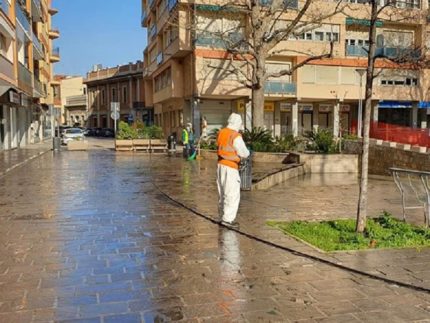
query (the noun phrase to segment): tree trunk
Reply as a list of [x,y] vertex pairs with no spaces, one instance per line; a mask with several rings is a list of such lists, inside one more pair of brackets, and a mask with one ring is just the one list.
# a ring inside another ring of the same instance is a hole
[[363,233],[366,227],[367,213],[368,189],[368,171],[369,149],[370,121],[371,117],[373,81],[374,67],[376,47],[376,32],[377,10],[377,5],[376,0],[372,0],[371,3],[372,7],[370,28],[369,35],[369,44],[368,63],[366,76],[365,99],[365,111],[363,133],[363,149],[361,157],[361,165],[360,184],[358,206],[357,212],[356,233]]
[[253,128],[258,127],[264,127],[264,86],[260,86],[262,87],[252,89],[252,126]]

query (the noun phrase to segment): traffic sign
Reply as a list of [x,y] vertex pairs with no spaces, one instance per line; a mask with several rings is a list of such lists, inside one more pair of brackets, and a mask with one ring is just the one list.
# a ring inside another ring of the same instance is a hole
[[118,102],[111,102],[111,112],[119,112],[120,110],[120,103]]
[[119,112],[112,112],[111,114],[111,118],[116,121],[117,120],[121,117],[120,116]]

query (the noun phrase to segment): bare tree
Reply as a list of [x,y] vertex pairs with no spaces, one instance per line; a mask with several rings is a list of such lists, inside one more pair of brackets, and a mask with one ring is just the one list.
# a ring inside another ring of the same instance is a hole
[[[356,232],[363,233],[366,227],[368,198],[368,176],[370,132],[372,101],[372,96],[374,84],[374,80],[376,76],[375,69],[375,60],[382,59],[388,60],[396,64],[400,67],[405,66],[415,68],[420,65],[423,59],[420,54],[421,48],[411,48],[401,51],[397,51],[394,56],[389,56],[381,50],[383,48],[377,48],[377,26],[379,21],[411,21],[411,19],[421,19],[420,15],[413,11],[397,8],[398,0],[385,0],[385,2],[378,0],[368,0],[368,6],[370,11],[369,16],[369,44],[367,61],[366,76],[364,113],[363,134],[363,146],[361,158],[361,168],[359,190],[359,195],[357,211]],[[404,0],[400,3],[407,3]]]
[[[238,27],[245,32],[238,34],[236,25],[235,30],[210,31],[214,35],[218,36],[222,41],[226,50],[230,54],[227,58],[232,62],[226,66],[210,66],[215,69],[219,69],[226,73],[234,74],[243,85],[251,90],[252,106],[252,127],[264,127],[264,96],[265,84],[267,80],[293,74],[296,70],[312,61],[332,57],[334,40],[330,40],[330,45],[320,53],[299,52],[293,48],[283,49],[278,49],[278,44],[293,38],[297,38],[309,31],[315,29],[330,18],[341,12],[344,6],[341,0],[329,2],[325,2],[326,6],[321,6],[322,2],[318,1],[307,0],[299,4],[297,0],[246,0],[224,5],[220,11],[222,16],[226,12],[234,12],[243,18],[243,24]],[[303,56],[302,60],[290,65],[286,65],[284,69],[271,73],[266,67],[267,61],[271,56],[284,54],[288,52],[292,55]],[[196,33],[209,31],[202,30],[197,28]],[[244,64],[233,64],[234,61],[240,61]]]

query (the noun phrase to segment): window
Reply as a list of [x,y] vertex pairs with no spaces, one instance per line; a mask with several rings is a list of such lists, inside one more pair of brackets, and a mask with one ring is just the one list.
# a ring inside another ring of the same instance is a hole
[[397,77],[393,76],[391,79],[385,76],[386,77],[381,78],[380,84],[382,85],[397,86],[417,86],[418,84],[418,79],[413,77],[403,77],[405,78]]
[[165,70],[157,76],[156,76],[154,80],[155,84],[155,92],[157,92],[171,85],[171,68],[169,68]]
[[122,99],[123,103],[127,103],[127,88],[125,85],[123,88],[123,94]]
[[329,24],[318,27],[311,31],[308,31],[304,33],[302,33],[295,37],[291,35],[290,35],[289,39],[295,39],[313,41],[331,41],[338,42],[339,40],[339,26],[337,25],[327,25]]
[[111,90],[111,100],[112,102],[116,102],[116,90],[117,89],[113,88]]
[[85,87],[81,90],[83,90],[83,95],[86,95],[87,93],[87,89]]
[[102,89],[101,92],[101,103],[103,104],[107,103],[105,101],[105,89]]
[[1,55],[6,56],[7,52],[6,43],[6,37],[2,34],[0,32],[0,54],[3,54]]
[[315,32],[315,40],[318,41],[323,41],[324,39],[324,33],[322,32]]

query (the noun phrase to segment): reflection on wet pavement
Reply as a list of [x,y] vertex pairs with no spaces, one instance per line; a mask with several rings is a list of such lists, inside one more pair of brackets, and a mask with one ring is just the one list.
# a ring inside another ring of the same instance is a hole
[[[205,163],[182,163],[181,159],[117,153],[101,150],[89,152],[65,152],[55,155],[47,154],[29,164],[21,171],[15,171],[0,179],[1,212],[0,223],[0,322],[17,322],[80,320],[90,322],[155,322],[174,321],[253,322],[260,321],[281,322],[326,320],[331,322],[380,321],[400,322],[423,320],[429,317],[430,295],[387,284],[343,271],[260,244],[202,219],[171,202],[153,186],[154,180],[165,189],[169,188],[191,204],[210,211],[216,200],[213,190],[213,166]],[[258,197],[251,193],[243,197],[246,202]],[[272,203],[271,210],[279,203],[275,199]],[[260,203],[257,198],[252,207]]]

